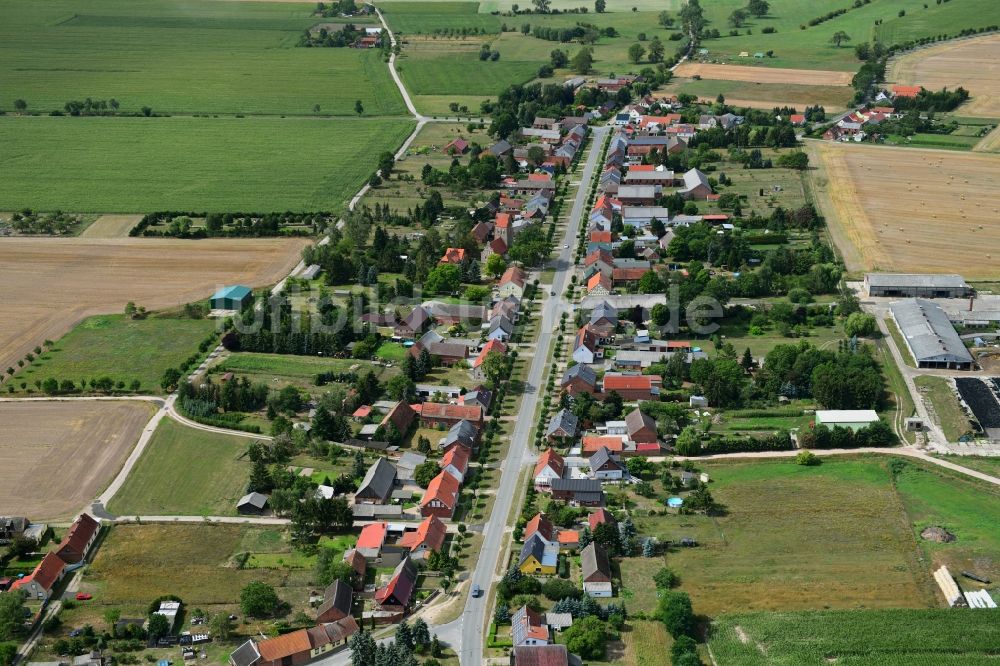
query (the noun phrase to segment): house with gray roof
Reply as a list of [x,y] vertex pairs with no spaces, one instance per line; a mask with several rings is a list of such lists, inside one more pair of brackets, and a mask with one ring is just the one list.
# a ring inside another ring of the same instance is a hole
[[597,380],[596,372],[589,366],[585,364],[578,364],[569,368],[564,374],[560,384],[563,389],[571,395],[583,392],[592,393],[595,391]]
[[698,169],[691,169],[683,174],[684,186],[676,192],[686,199],[705,199],[714,192],[707,176]]
[[566,438],[570,439],[575,438],[578,432],[578,419],[569,409],[562,409],[554,415],[550,420],[546,430],[546,437],[551,439],[562,438]]
[[947,314],[936,304],[926,299],[912,298],[890,303],[890,311],[917,366],[921,368],[939,368],[969,370],[973,368],[974,362],[972,356],[955,330]]
[[369,467],[355,495],[355,503],[387,504],[395,487],[397,478],[397,469],[385,458],[381,457]]
[[598,543],[592,541],[581,553],[581,566],[584,592],[589,596],[605,598],[613,596],[612,577],[612,572],[608,555]]
[[478,440],[479,435],[479,431],[474,424],[467,420],[463,419],[451,426],[445,437],[440,442],[440,448],[442,451],[452,447],[453,445],[458,444],[470,449],[474,448]]
[[251,492],[242,497],[237,504],[237,510],[240,515],[260,515],[264,513],[269,500],[269,496],[256,492]]
[[324,590],[324,600],[317,610],[317,622],[333,622],[351,615],[353,596],[353,591],[350,585],[338,579]]

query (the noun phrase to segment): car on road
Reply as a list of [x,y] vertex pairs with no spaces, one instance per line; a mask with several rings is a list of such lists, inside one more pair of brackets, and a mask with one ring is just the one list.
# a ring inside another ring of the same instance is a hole
[[550,290],[550,296],[555,296],[556,294],[555,290]]
[[75,599],[78,601],[87,601],[93,599],[92,594],[80,592],[75,595]]
[[568,244],[564,244],[563,247],[563,249],[568,249],[569,245]]
[[483,593],[481,587],[477,584],[473,584],[471,592],[473,598],[479,598]]

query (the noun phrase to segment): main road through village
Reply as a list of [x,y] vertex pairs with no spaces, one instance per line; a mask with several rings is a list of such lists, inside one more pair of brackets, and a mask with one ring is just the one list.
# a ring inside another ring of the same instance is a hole
[[[502,464],[500,480],[493,509],[483,529],[483,541],[476,565],[470,576],[467,591],[477,584],[485,593],[477,598],[469,593],[462,615],[457,619],[442,625],[431,625],[431,631],[458,653],[462,666],[475,666],[483,662],[484,638],[491,587],[496,581],[501,558],[506,551],[504,539],[508,532],[508,523],[515,498],[520,496],[517,486],[523,467],[533,464],[536,455],[529,445],[535,417],[542,393],[545,370],[551,358],[549,352],[562,312],[569,312],[571,307],[563,295],[573,269],[576,240],[586,211],[588,193],[609,127],[593,127],[590,145],[561,245],[557,256],[549,262],[554,274],[551,290],[555,295],[544,296],[539,332],[507,454]],[[322,666],[347,666],[350,662],[350,653],[346,650],[317,661]]]

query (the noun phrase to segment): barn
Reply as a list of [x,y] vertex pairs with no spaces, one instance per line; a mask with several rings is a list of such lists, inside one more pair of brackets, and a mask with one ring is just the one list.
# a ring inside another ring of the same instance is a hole
[[965,298],[971,294],[971,288],[961,276],[956,274],[914,274],[868,273],[864,279],[865,293],[871,297],[911,297],[934,298]]
[[222,287],[211,298],[211,308],[217,310],[241,310],[244,306],[252,301],[252,290],[248,287],[240,285]]
[[890,311],[917,366],[921,368],[934,368],[968,370],[972,369],[974,362],[971,354],[950,322],[949,318],[939,306],[931,301],[917,298],[913,298],[890,303]]

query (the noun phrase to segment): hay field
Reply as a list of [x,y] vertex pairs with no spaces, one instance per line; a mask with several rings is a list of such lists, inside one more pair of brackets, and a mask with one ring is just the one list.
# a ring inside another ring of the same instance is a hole
[[1000,35],[994,34],[971,39],[949,42],[912,52],[892,60],[886,78],[895,83],[911,85],[920,85],[929,90],[938,90],[944,87],[954,89],[961,86],[969,90],[972,98],[957,111],[958,115],[993,118],[1000,117],[1000,40]]
[[80,234],[80,238],[123,238],[128,237],[130,231],[141,219],[142,215],[118,215],[110,214],[100,216]]
[[0,514],[27,515],[33,520],[67,519],[73,516],[102,491],[118,471],[135,444],[142,429],[154,412],[150,404],[134,401],[15,402],[0,402],[0,421],[3,425],[3,444],[0,448]]
[[848,72],[825,70],[792,69],[782,68],[711,64],[687,62],[678,66],[674,72],[676,76],[689,78],[698,75],[705,79],[785,84],[843,86],[850,85],[853,74]]
[[1000,207],[1000,160],[988,155],[948,151],[808,142],[811,164],[821,167],[811,172],[814,189],[834,240],[842,252],[849,271],[959,272],[969,279],[985,279],[1000,276],[1000,224],[996,223]]
[[4,284],[3,315],[0,319],[0,368],[7,368],[45,339],[57,340],[86,316],[121,312],[129,300],[152,310],[165,308],[205,298],[225,284],[268,285],[283,278],[299,260],[300,249],[308,242],[303,239],[212,239],[195,241],[132,238],[120,239],[72,239],[8,238],[0,242],[0,284]]

